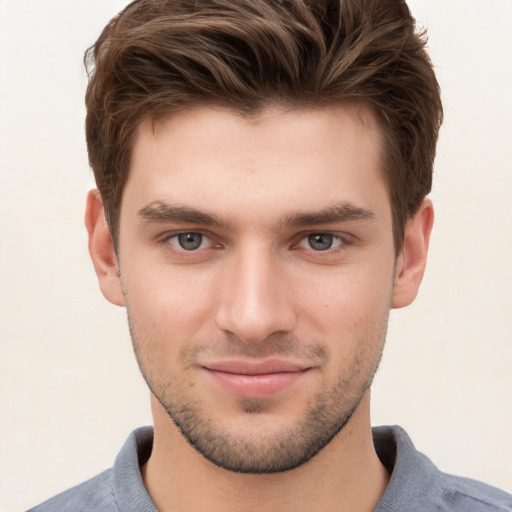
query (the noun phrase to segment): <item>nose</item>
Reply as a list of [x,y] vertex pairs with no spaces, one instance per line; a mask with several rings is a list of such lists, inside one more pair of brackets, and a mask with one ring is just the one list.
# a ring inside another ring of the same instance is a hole
[[288,283],[287,274],[280,263],[270,250],[263,248],[258,250],[249,248],[229,261],[229,267],[224,275],[225,279],[220,285],[220,300],[217,311],[217,325],[221,330],[235,335],[247,343],[258,343],[277,333],[285,334],[291,331],[295,323],[296,316]]

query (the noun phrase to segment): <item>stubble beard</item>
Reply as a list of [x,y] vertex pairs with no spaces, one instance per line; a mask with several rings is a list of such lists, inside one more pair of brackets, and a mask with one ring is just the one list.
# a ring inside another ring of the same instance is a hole
[[[249,433],[224,431],[221,427],[212,425],[199,406],[191,403],[184,405],[166,401],[155,392],[151,390],[172,419],[187,441],[192,446],[208,460],[221,468],[234,472],[249,474],[267,474],[289,471],[307,462],[328,444],[348,423],[369,386],[365,387],[348,410],[344,410],[341,415],[334,413],[334,400],[326,400],[321,397],[317,397],[315,405],[310,408],[304,420],[290,428],[273,433],[271,437],[262,432],[259,436]],[[269,408],[266,400],[246,399],[238,402],[239,409],[247,414],[264,414]]]
[[[219,467],[234,472],[250,474],[266,474],[288,471],[306,463],[333,440],[349,422],[371,384],[381,358],[387,326],[387,317],[379,333],[373,332],[373,339],[361,341],[362,346],[373,347],[354,358],[350,367],[344,369],[343,374],[329,389],[324,389],[312,397],[307,405],[304,418],[287,428],[268,434],[264,432],[252,433],[233,431],[223,428],[222,424],[207,415],[200,397],[191,395],[187,390],[194,389],[190,383],[172,381],[170,376],[167,381],[158,377],[159,373],[154,371],[154,363],[158,358],[149,356],[151,343],[137,330],[129,317],[130,332],[140,370],[149,388],[190,445],[207,459]],[[260,349],[255,344],[244,350],[252,353],[256,350],[260,356],[294,353],[293,347],[300,346],[300,342],[281,339]],[[246,399],[238,399],[237,405],[241,414],[257,416],[266,412],[273,406],[273,399]],[[195,354],[201,347],[196,346],[187,352],[189,358],[194,358]],[[323,353],[324,349],[318,345],[316,349],[310,347],[309,352]],[[238,355],[240,351],[232,352],[228,345],[222,350]],[[238,341],[234,344],[239,347],[244,346],[243,342]]]

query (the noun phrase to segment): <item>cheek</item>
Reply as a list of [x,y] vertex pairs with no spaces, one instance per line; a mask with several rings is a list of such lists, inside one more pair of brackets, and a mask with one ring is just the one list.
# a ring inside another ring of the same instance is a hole
[[351,332],[355,329],[366,326],[375,322],[380,323],[389,310],[392,291],[392,270],[388,273],[378,272],[366,272],[362,269],[351,268],[335,273],[322,280],[312,280],[304,286],[296,286],[293,295],[302,302],[299,307],[303,314],[308,316],[327,328],[336,329],[336,327]]
[[206,280],[200,278],[197,274],[193,277],[189,271],[181,272],[173,270],[170,266],[160,265],[151,270],[143,272],[130,268],[122,268],[122,278],[126,301],[130,316],[137,325],[139,330],[156,334],[160,333],[165,338],[187,335],[191,336],[201,325],[207,316],[211,303]]

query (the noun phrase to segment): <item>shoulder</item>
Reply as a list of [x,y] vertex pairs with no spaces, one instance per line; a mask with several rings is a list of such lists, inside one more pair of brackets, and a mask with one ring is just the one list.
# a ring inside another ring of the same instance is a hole
[[443,473],[424,455],[416,450],[411,440],[405,431],[399,427],[379,427],[373,430],[375,448],[382,462],[391,474],[390,482],[376,512],[404,512],[412,510],[418,512],[435,510],[441,512],[512,512],[512,496],[506,492],[474,480]]
[[471,510],[477,512],[512,512],[512,496],[506,492],[481,482],[472,479],[460,477],[439,472],[439,482],[438,487],[445,503],[452,505],[453,509],[463,511]]
[[140,466],[146,462],[152,449],[153,431],[151,427],[143,427],[131,433],[118,455],[112,468],[87,481],[72,488],[52,498],[27,512],[121,512],[131,510],[139,512],[157,512],[144,485],[140,471]]
[[93,510],[96,512],[118,512],[119,508],[116,503],[111,469],[110,469],[87,481],[63,492],[30,510],[29,512],[89,512]]

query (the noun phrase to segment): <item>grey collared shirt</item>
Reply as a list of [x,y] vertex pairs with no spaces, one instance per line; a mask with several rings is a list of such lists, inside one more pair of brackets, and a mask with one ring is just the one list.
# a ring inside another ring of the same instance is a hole
[[[397,426],[391,427],[377,427],[373,429],[374,443],[380,459],[391,474],[390,482],[375,512],[512,512],[512,495],[477,481],[446,474],[439,471],[429,459],[415,449],[409,437],[403,429]],[[139,467],[146,462],[151,452],[153,436],[152,427],[143,427],[131,433],[118,455],[112,468],[87,481],[56,496],[28,512],[158,512],[144,486]]]

